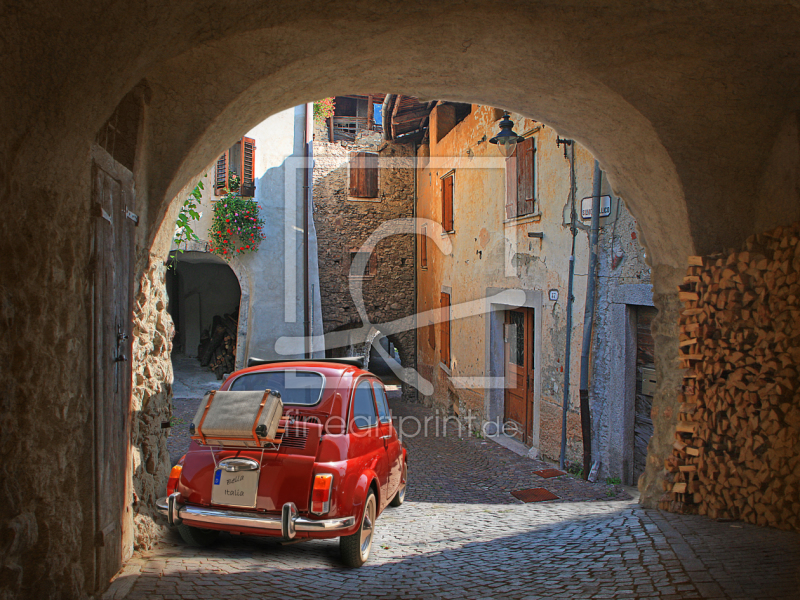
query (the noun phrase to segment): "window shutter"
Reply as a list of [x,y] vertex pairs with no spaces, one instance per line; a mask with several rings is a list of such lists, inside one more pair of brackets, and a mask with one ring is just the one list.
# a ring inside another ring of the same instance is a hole
[[227,167],[228,153],[227,151],[220,156],[216,164],[215,173],[215,181],[214,185],[215,191],[215,196],[223,196],[227,187],[228,171]]
[[242,153],[242,165],[241,169],[242,177],[242,188],[241,195],[247,197],[253,197],[255,194],[254,165],[255,145],[255,140],[250,138],[245,137],[242,141],[243,152]]
[[517,188],[518,184],[517,161],[517,157],[516,152],[506,159],[506,202],[505,206],[507,219],[511,219],[517,216]]
[[376,198],[378,195],[378,154],[367,152],[355,152],[350,154],[350,195],[354,197],[365,198]]
[[368,271],[366,274],[370,276],[375,276],[377,273],[377,268],[378,264],[377,259],[377,250],[373,250],[370,256],[369,263]]
[[427,246],[427,227],[424,226],[422,229],[422,233],[420,241],[420,254],[421,268],[426,269],[428,265]]
[[450,294],[443,292],[441,294],[441,320],[440,324],[441,338],[441,360],[446,366],[450,367]]
[[364,195],[361,197],[370,198],[374,198],[378,197],[378,155],[373,153],[364,153]]
[[442,180],[442,223],[444,230],[449,232],[454,230],[453,209],[453,175],[450,175]]
[[517,205],[517,214],[522,215],[529,214],[533,211],[534,189],[534,138],[529,138],[518,144],[516,152],[518,157],[517,172],[518,170]]

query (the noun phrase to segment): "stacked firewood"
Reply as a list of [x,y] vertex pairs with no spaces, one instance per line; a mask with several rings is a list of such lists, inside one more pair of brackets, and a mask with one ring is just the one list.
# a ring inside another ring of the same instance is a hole
[[680,512],[698,512],[714,518],[736,519],[787,529],[800,529],[800,223],[749,238],[743,251],[706,257],[690,257],[688,273],[679,289],[679,297],[685,304],[680,321],[680,354],[686,373],[680,397],[679,418],[672,455],[666,460],[665,492],[659,508]]
[[208,367],[213,371],[218,379],[222,379],[224,374],[230,373],[234,371],[238,321],[238,311],[233,314],[218,315],[214,317],[210,330],[205,330],[201,335],[200,343],[198,347],[198,358],[202,366]]

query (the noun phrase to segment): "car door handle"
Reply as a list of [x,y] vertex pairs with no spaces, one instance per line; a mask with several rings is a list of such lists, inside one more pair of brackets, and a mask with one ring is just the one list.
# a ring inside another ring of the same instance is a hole
[[381,435],[381,439],[390,439],[392,437],[391,434],[386,435],[382,436]]

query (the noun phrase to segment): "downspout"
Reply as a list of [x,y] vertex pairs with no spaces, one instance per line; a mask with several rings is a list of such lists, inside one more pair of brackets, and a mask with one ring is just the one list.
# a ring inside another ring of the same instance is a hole
[[390,122],[391,118],[391,112],[392,102],[394,95],[390,94],[386,94],[381,108],[383,135],[383,141],[391,141],[392,139]]
[[313,135],[313,107],[312,103],[306,103],[305,108],[304,141],[304,163],[305,177],[303,199],[303,254],[304,284],[303,289],[305,342],[305,358],[311,358],[311,348],[312,324],[313,316],[310,312],[310,294],[309,243],[309,214],[310,216],[309,205],[311,197],[312,175],[311,165],[313,149],[312,143]]
[[583,339],[581,359],[580,390],[580,403],[583,446],[584,479],[588,479],[592,460],[591,443],[591,419],[589,403],[589,361],[590,357],[595,303],[597,252],[599,229],[600,198],[602,186],[602,173],[599,166],[599,162],[595,159],[592,199],[592,212],[589,242],[590,253],[589,258],[587,287],[584,314]]
[[570,148],[570,193],[571,199],[570,222],[570,229],[572,237],[571,253],[569,259],[568,292],[566,302],[566,340],[564,374],[564,394],[562,406],[562,426],[560,459],[559,463],[560,469],[565,470],[567,438],[567,421],[569,405],[570,383],[571,343],[573,295],[575,259],[575,243],[578,229],[577,222],[577,215],[575,205],[575,166],[574,161],[575,143],[571,143]]

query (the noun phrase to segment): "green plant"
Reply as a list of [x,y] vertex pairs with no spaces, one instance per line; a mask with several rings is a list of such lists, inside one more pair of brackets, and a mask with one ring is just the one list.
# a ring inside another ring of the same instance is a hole
[[313,109],[314,119],[319,122],[323,122],[334,114],[335,105],[335,101],[333,97],[328,97],[313,103]]
[[185,199],[177,218],[175,233],[173,240],[178,247],[178,252],[184,252],[180,245],[184,245],[190,241],[200,241],[200,239],[194,231],[192,224],[200,219],[201,213],[197,210],[202,198],[202,191],[204,187],[201,179],[196,185],[190,195]]
[[607,477],[606,480],[606,484],[610,485],[614,485],[621,484],[621,479],[618,477]]
[[256,200],[241,197],[239,190],[239,180],[235,174],[231,174],[228,188],[225,195],[218,201],[214,203],[212,222],[209,232],[210,242],[209,251],[221,257],[226,260],[230,260],[235,256],[257,251],[260,244],[265,237],[263,232],[264,222],[260,215],[260,208]]
[[567,471],[571,474],[578,478],[583,478],[583,468],[581,464],[571,464],[567,466]]

